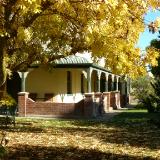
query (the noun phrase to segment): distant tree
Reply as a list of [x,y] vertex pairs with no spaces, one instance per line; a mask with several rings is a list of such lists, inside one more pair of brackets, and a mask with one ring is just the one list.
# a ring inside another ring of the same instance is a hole
[[151,85],[151,81],[154,79],[148,76],[140,76],[142,77],[138,77],[137,79],[132,80],[131,87],[132,85],[132,92],[131,94],[141,103],[143,100],[144,99],[149,96],[152,92],[153,94],[153,89]]

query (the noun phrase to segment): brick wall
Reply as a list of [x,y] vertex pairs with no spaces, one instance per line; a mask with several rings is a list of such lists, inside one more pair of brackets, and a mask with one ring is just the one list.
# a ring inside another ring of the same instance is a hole
[[65,104],[67,103],[58,103],[42,102],[32,102],[29,98],[27,101],[27,115],[35,115],[52,116],[65,116],[65,117],[69,116],[73,116],[75,111],[75,104],[73,103]]
[[84,116],[87,117],[94,117],[95,116],[95,112],[93,111],[95,111],[94,98],[94,94],[92,93],[87,93],[85,94],[84,103]]
[[112,92],[96,93],[89,93],[85,94],[85,98],[79,102],[77,103],[60,103],[46,102],[42,102],[34,101],[30,98],[28,98],[29,93],[25,92],[21,92],[18,96],[19,116],[36,116],[55,117],[85,117],[89,118],[94,117],[101,116],[106,112],[113,110],[111,109],[116,109],[120,107],[120,93],[118,92]]
[[[82,101],[78,103],[60,103],[42,102],[36,102],[31,99],[26,96],[28,95],[19,95],[19,115],[22,116],[37,116],[35,115],[41,116],[45,116],[51,117],[55,116],[56,117],[67,117],[82,116],[84,111],[83,110],[83,101]],[[25,104],[26,102],[26,106]]]
[[60,103],[46,102],[42,102],[34,101],[30,98],[28,98],[28,93],[24,92],[20,92],[18,97],[19,115],[20,116],[36,116],[55,117],[92,117],[93,115],[93,99],[87,96],[86,97],[86,98],[77,103]]

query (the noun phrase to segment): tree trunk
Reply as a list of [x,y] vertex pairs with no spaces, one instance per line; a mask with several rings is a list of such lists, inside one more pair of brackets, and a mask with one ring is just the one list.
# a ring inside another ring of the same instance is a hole
[[6,64],[4,63],[6,63],[5,59],[6,51],[6,46],[5,41],[6,43],[5,39],[1,38],[0,39],[0,88],[3,84],[4,86],[4,84],[6,80],[7,75],[6,68]]

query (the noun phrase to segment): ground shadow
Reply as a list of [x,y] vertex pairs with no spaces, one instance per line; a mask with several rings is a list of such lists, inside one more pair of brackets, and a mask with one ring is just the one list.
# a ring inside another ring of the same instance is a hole
[[139,157],[141,156],[135,157],[137,156],[132,156],[125,154],[115,154],[108,152],[104,152],[96,150],[87,149],[83,149],[72,147],[67,146],[65,147],[50,147],[32,146],[24,145],[20,145],[18,146],[14,146],[11,148],[9,148],[9,152],[8,157],[5,157],[4,160],[22,160],[20,159],[27,160],[100,160],[104,159],[109,160],[107,159],[115,160],[119,159],[128,160],[144,160],[142,159],[149,160],[154,160],[154,159],[148,156],[144,157]]
[[[78,132],[84,132],[85,134],[86,135],[95,137],[106,143],[125,144],[136,147],[140,147],[152,149],[160,149],[160,128],[154,124],[150,123],[150,119],[154,118],[155,119],[159,117],[160,117],[160,114],[150,114],[143,112],[124,112],[114,117],[114,118],[107,122],[98,120],[78,121],[73,121],[72,124],[76,126],[80,126],[77,128],[60,128],[65,132],[69,132],[72,134],[78,134]],[[107,128],[113,128],[108,130]]]
[[9,132],[20,132],[35,133],[39,133],[44,131],[44,129],[40,127],[33,125],[35,122],[34,123],[28,122],[19,122],[14,125],[16,126],[10,125],[6,125],[8,126],[4,125],[0,125],[0,130],[6,131]]
[[122,113],[116,116],[111,120],[106,122],[107,121],[97,120],[66,120],[73,126],[65,126],[65,120],[61,120],[64,122],[63,126],[54,126],[54,124],[47,127],[41,128],[43,127],[33,124],[39,122],[25,122],[27,123],[21,122],[17,123],[15,128],[13,127],[6,129],[9,132],[18,132],[37,133],[44,132],[44,133],[48,131],[48,129],[50,130],[53,135],[55,133],[61,135],[64,133],[72,135],[80,135],[88,137],[92,137],[98,139],[103,142],[108,143],[127,145],[133,146],[138,148],[139,147],[147,148],[156,150],[160,149],[160,129],[149,121],[150,119],[154,117],[155,118],[159,116],[159,114],[149,114],[142,112],[129,113],[127,111],[126,113]]

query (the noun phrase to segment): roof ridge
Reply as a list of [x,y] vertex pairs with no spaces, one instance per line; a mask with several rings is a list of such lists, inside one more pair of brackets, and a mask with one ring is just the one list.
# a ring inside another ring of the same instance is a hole
[[59,58],[61,59],[55,61],[55,63],[60,64],[86,64],[91,63],[90,60],[89,62],[87,58],[75,55],[70,55],[63,58]]

